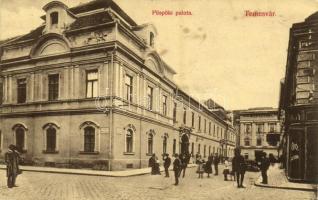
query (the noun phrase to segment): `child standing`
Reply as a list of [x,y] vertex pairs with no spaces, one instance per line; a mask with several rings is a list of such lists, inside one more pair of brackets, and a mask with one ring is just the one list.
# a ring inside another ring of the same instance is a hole
[[198,167],[197,172],[199,175],[198,179],[199,178],[203,178],[204,169],[205,161],[200,158],[200,159],[197,160]]
[[227,181],[227,179],[228,181],[227,176],[230,172],[229,170],[230,164],[227,157],[226,159],[225,157],[225,162],[224,163],[225,167],[223,171],[224,177],[224,181]]

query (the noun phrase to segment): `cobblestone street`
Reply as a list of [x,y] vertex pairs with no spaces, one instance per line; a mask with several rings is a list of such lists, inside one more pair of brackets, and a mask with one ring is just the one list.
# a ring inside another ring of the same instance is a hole
[[61,174],[31,172],[25,172],[18,178],[17,183],[18,187],[11,189],[6,188],[5,170],[0,171],[1,180],[0,184],[0,199],[3,200],[94,200],[133,200],[145,199],[149,200],[160,199],[164,200],[183,199],[187,200],[194,199],[198,200],[209,199],[281,199],[297,199],[301,200],[310,199],[316,199],[315,194],[311,192],[262,188],[253,186],[254,180],[258,177],[259,173],[247,173],[244,185],[247,187],[243,189],[237,189],[234,181],[223,181],[222,175],[216,176],[209,178],[198,179],[194,168],[188,169],[186,177],[182,179],[179,186],[173,186],[173,177],[165,178],[162,176],[156,176],[146,175],[121,178]]

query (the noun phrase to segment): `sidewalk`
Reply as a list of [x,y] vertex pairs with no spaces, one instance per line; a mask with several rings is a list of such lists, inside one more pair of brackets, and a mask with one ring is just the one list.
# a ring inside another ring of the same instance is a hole
[[[78,169],[58,168],[49,167],[29,166],[20,166],[20,169],[22,169],[22,171],[41,172],[50,173],[71,174],[82,175],[101,176],[114,177],[124,177],[135,176],[139,175],[150,174],[151,170],[150,168],[133,169],[121,171],[104,171],[85,169]],[[3,165],[0,165],[0,169],[5,170],[7,166]],[[188,167],[194,167],[197,165],[193,164],[188,164]],[[160,171],[164,171],[164,167],[160,167]],[[170,170],[172,170],[172,166],[171,165]]]
[[263,184],[261,183],[262,179],[261,175],[256,182],[253,184],[256,186],[269,188],[286,189],[295,190],[312,191],[317,192],[317,186],[316,184],[298,183],[290,182],[288,181],[286,176],[285,175],[284,170],[283,170],[279,168],[279,164],[277,164],[275,165],[270,167],[267,173],[268,177],[268,184]]

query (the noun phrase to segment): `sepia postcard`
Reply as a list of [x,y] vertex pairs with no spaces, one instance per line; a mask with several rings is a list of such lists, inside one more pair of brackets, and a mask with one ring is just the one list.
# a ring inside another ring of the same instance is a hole
[[318,163],[318,0],[74,0],[0,0],[0,200],[148,200],[273,199],[317,199]]

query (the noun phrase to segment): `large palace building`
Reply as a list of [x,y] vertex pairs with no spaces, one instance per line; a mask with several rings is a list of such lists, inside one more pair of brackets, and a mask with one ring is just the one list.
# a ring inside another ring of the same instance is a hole
[[245,110],[238,110],[234,111],[235,121],[236,126],[239,131],[239,145],[241,149],[242,155],[248,160],[259,160],[262,152],[264,152],[268,155],[271,154],[278,159],[278,151],[279,143],[281,139],[281,123],[278,117],[278,109],[263,107],[265,108],[252,108]]
[[162,60],[155,47],[157,32],[156,28],[150,24],[139,25],[111,0],[97,0],[71,8],[58,1],[53,1],[44,6],[43,24],[27,34],[0,42],[0,143],[2,159],[9,144],[16,144],[28,164],[64,167],[93,167],[97,169],[114,170],[147,167],[150,154],[156,153],[160,160],[163,153],[200,153],[204,158],[213,152],[226,156],[233,156],[233,145],[226,145],[226,152],[223,144],[235,144],[235,132],[228,122],[186,93],[174,83],[173,77],[176,72]]

